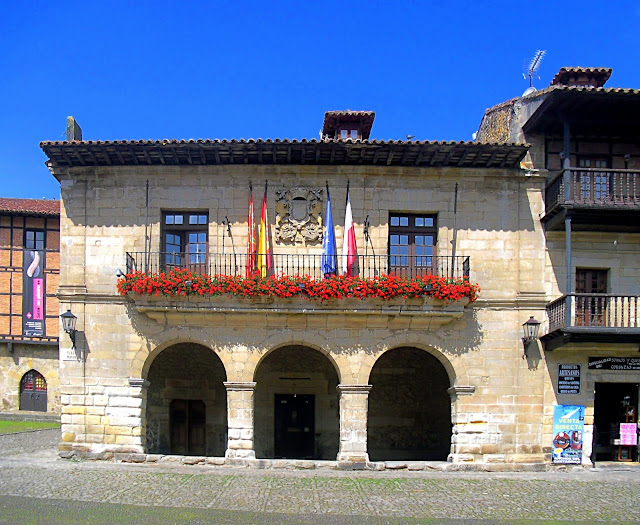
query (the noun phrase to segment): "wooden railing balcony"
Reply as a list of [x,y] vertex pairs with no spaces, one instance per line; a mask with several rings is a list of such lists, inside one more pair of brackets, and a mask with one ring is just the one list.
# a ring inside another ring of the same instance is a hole
[[[541,337],[547,350],[555,348],[570,341],[587,342],[607,341],[612,342],[633,342],[640,341],[640,295],[595,294],[573,293],[563,296],[547,305],[547,313],[549,321],[549,328],[547,333]],[[558,338],[564,339],[559,343]]]
[[577,168],[573,167],[562,171],[547,184],[545,195],[545,205],[548,214],[558,206],[566,205],[616,206],[621,207],[640,207],[640,171],[623,169],[585,168]]
[[[247,265],[248,258],[247,254],[220,253],[128,252],[126,256],[126,265],[127,273],[138,271],[151,274],[168,271],[175,268],[184,268],[198,274],[207,275],[248,276],[255,268],[255,260]],[[469,276],[470,260],[468,256],[400,256],[378,255],[358,255],[354,274],[366,278],[390,274],[408,278],[429,275],[460,279]],[[323,279],[322,254],[272,254],[272,264],[268,274],[308,276],[315,279]],[[340,265],[340,254],[336,258],[338,268]]]

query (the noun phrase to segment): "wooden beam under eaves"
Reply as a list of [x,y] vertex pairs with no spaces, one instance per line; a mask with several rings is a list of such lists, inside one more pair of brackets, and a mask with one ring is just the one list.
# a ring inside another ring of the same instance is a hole
[[129,148],[129,151],[132,157],[132,159],[135,165],[138,165],[139,163],[139,162],[135,153],[135,151],[133,148]]
[[123,165],[125,164],[125,161],[123,156],[118,147],[116,146],[114,149],[116,155],[120,164]]
[[148,165],[152,165],[152,161],[149,155],[148,151],[146,147],[143,147],[143,153]]
[[449,163],[455,152],[455,146],[452,146],[450,151],[448,153],[444,160],[442,165],[446,167]]
[[333,164],[334,162],[336,149],[336,145],[334,144],[332,144],[330,159],[330,164]]
[[234,164],[235,162],[233,154],[233,148],[231,147],[229,147],[228,152],[229,156],[229,160],[230,164]]
[[164,156],[161,150],[161,147],[158,147],[157,150],[158,156],[160,161],[162,165],[166,165],[166,161]]
[[393,161],[394,151],[390,145],[388,148],[388,154],[386,163],[388,166],[391,165],[392,159]]
[[497,155],[497,150],[494,150],[491,154],[489,158],[485,164],[486,167],[490,167],[491,164],[494,160]]
[[465,160],[468,156],[470,152],[468,149],[465,149],[462,154],[457,164],[459,167],[462,166]]
[[436,163],[437,157],[441,150],[438,148],[436,148],[433,153],[429,161],[429,165],[432,166]]
[[201,145],[200,144],[199,150],[201,163],[202,165],[206,165],[206,157],[204,149],[205,148]]

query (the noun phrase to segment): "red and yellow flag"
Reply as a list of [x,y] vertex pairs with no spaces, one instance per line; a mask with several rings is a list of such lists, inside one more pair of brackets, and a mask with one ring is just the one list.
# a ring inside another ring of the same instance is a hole
[[254,216],[253,194],[252,185],[250,182],[250,199],[249,204],[248,227],[247,261],[246,268],[246,276],[250,277],[255,270],[256,260],[256,243],[255,239]]
[[267,184],[265,181],[265,190],[263,198],[261,214],[261,219],[259,231],[258,251],[257,262],[258,270],[262,277],[266,277],[268,272],[271,268],[271,258],[269,241],[268,236],[267,200]]

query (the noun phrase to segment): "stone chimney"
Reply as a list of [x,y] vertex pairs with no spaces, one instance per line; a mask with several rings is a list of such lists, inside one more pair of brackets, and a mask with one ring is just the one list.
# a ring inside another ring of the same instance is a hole
[[82,141],[82,131],[80,127],[76,121],[73,116],[68,116],[67,119],[66,136],[66,140],[70,142],[75,141]]

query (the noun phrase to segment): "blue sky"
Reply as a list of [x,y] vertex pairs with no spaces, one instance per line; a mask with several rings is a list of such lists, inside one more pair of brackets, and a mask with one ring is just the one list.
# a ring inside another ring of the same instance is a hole
[[521,94],[529,85],[522,77],[523,68],[538,48],[548,50],[534,85],[545,88],[561,66],[613,67],[609,86],[640,88],[640,2],[624,0],[606,2],[448,2],[444,1],[310,2],[165,2],[67,2],[4,1],[0,10],[0,179],[3,197],[59,198],[58,184],[43,164],[46,158],[38,146],[41,140],[64,140],[66,116],[73,115],[81,125],[85,140],[189,138],[317,138],[325,110],[376,110],[372,139],[400,139],[411,133],[418,140],[471,140],[486,107]]

